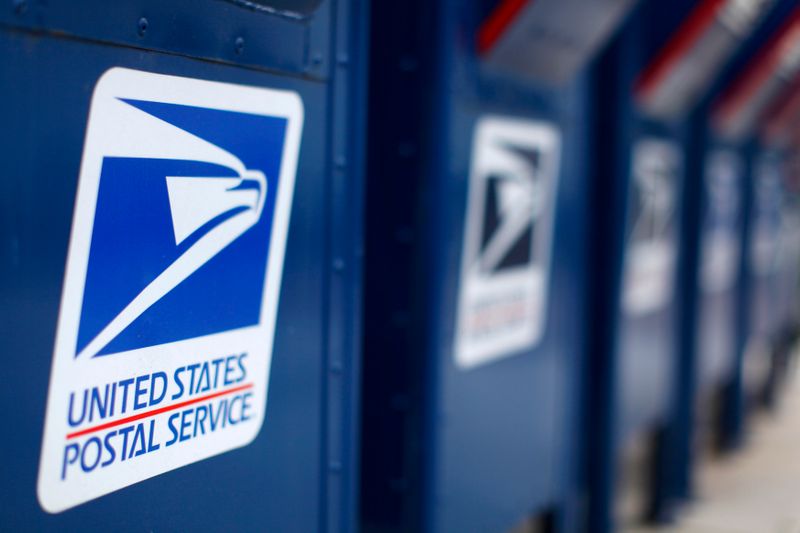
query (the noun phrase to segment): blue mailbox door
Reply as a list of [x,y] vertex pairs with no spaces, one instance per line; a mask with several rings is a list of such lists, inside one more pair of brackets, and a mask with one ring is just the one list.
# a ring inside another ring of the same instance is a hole
[[703,193],[706,200],[701,218],[698,276],[699,298],[697,349],[699,354],[698,363],[698,387],[704,391],[715,389],[717,384],[730,382],[735,371],[737,296],[741,248],[742,200],[743,183],[746,168],[743,155],[733,147],[721,145],[711,150],[706,158],[703,176]]
[[[780,2],[748,45],[748,49],[711,106],[708,118],[710,155],[721,149],[734,150],[742,161],[740,247],[739,275],[731,297],[737,302],[735,315],[699,316],[698,355],[706,374],[701,376],[701,387],[712,387],[715,377],[709,360],[722,356],[720,344],[714,345],[712,337],[733,339],[735,344],[727,356],[733,361],[733,371],[724,380],[720,442],[727,449],[741,442],[745,396],[771,398],[777,360],[776,351],[783,296],[775,286],[781,223],[780,207],[784,197],[786,158],[782,147],[790,134],[786,124],[792,121],[791,101],[792,85],[786,82],[797,76],[796,67],[789,67],[778,76],[776,68],[794,48],[794,30],[797,26],[798,12],[793,2]],[[721,337],[713,333],[726,319],[735,336]],[[700,300],[701,309],[712,301],[711,292],[702,290],[701,283]]]
[[218,530],[347,531],[355,527],[355,336],[357,327],[360,176],[347,165],[359,156],[358,112],[353,108],[361,62],[362,15],[355,3],[266,1],[243,7],[233,2],[117,3],[19,2],[0,12],[3,103],[0,286],[0,348],[6,360],[0,401],[9,429],[0,447],[7,460],[1,482],[0,530]]
[[[687,231],[694,231],[697,195],[693,183],[686,181],[698,158],[691,116],[744,38],[757,26],[770,4],[744,14],[735,2],[672,3],[642,2],[620,35],[595,68],[597,123],[597,179],[600,192],[595,217],[598,221],[596,256],[604,261],[597,271],[595,316],[602,317],[594,338],[596,374],[605,371],[607,381],[594,388],[595,409],[607,410],[596,417],[598,446],[590,455],[595,484],[592,525],[599,528],[612,528],[614,489],[630,490],[641,499],[638,508],[615,513],[629,518],[668,518],[679,479],[684,476],[687,460],[682,456],[683,412],[691,410],[693,390],[692,358],[686,355],[686,339],[694,340],[684,324],[684,307],[690,270]],[[732,35],[725,22],[732,14],[743,15],[741,31]],[[640,474],[636,480],[627,473],[635,469],[625,468],[635,454]],[[609,124],[616,126],[610,135]]]
[[746,237],[749,241],[746,271],[749,277],[749,300],[744,357],[745,370],[752,370],[745,378],[745,390],[749,396],[768,407],[772,407],[777,404],[780,387],[788,371],[787,364],[796,339],[797,323],[796,305],[798,272],[797,197],[791,185],[790,168],[792,155],[788,147],[771,146],[757,156],[753,171],[754,201],[751,213],[751,223]]
[[[688,375],[697,374],[687,399],[686,444],[690,458],[705,449],[728,450],[734,448],[738,437],[733,421],[739,417],[736,402],[729,401],[741,374],[739,350],[743,296],[743,236],[746,214],[749,208],[748,179],[751,162],[746,140],[725,134],[715,117],[718,104],[731,90],[742,71],[749,66],[783,23],[792,6],[787,2],[776,2],[760,24],[755,25],[749,35],[742,35],[742,46],[716,82],[692,119],[700,163],[693,166],[691,179],[695,186],[697,220],[695,226],[686,229],[689,241],[696,234],[696,245],[687,247],[686,283],[690,287],[683,308],[684,340]],[[694,492],[690,472],[685,487],[677,490],[687,496]]]
[[[567,526],[577,503],[578,440],[580,371],[586,339],[584,320],[588,190],[586,121],[588,86],[579,69],[604,35],[595,35],[578,51],[556,45],[565,22],[556,16],[560,2],[544,1],[522,10],[510,27],[496,31],[496,12],[476,2],[378,3],[373,12],[373,34],[368,175],[362,490],[362,513],[368,526],[406,531],[502,531],[536,518]],[[545,73],[550,61],[508,64],[504,38],[521,39],[517,45],[575,62],[570,73]],[[592,2],[570,2],[592,10]]]
[[[741,436],[742,404],[740,397],[741,381],[741,345],[746,303],[746,281],[744,259],[746,244],[743,240],[750,207],[750,187],[751,147],[742,118],[746,115],[751,123],[758,118],[758,113],[751,113],[752,102],[765,107],[771,99],[758,96],[764,88],[751,91],[740,79],[742,71],[761,63],[765,43],[772,43],[794,7],[791,2],[775,2],[762,5],[762,12],[751,20],[748,30],[738,33],[733,49],[737,49],[690,116],[690,158],[684,194],[685,201],[682,238],[679,377],[676,401],[672,458],[670,490],[678,501],[693,497],[697,490],[694,474],[695,465],[708,449],[727,451],[735,448]],[[749,97],[736,99],[739,105],[721,115],[722,103],[743,90],[748,91]],[[733,125],[743,131],[735,134]]]
[[[771,388],[775,389],[786,373],[786,365],[798,334],[798,306],[797,302],[798,278],[798,241],[797,237],[798,211],[798,159],[794,148],[797,138],[797,125],[800,112],[800,72],[795,72],[793,77],[769,106],[761,121],[758,136],[760,143],[779,154],[781,183],[780,189],[779,224],[775,255],[776,283],[774,307],[777,322],[774,340],[774,362],[771,379]],[[768,401],[775,400],[774,391],[766,397]]]
[[[778,335],[776,340],[777,362],[773,379],[779,387],[788,376],[788,366],[795,358],[794,352],[800,331],[800,270],[800,198],[798,187],[798,157],[796,152],[786,154],[784,193],[781,212],[781,225],[779,249],[779,264],[780,276],[778,293],[781,298],[781,316]],[[793,137],[797,135],[795,130]]]
[[[595,374],[605,378],[594,387],[594,440],[598,443],[589,452],[591,471],[591,526],[599,531],[611,531],[623,512],[616,507],[616,492],[623,489],[623,455],[629,455],[634,446],[647,450],[640,471],[651,472],[656,450],[663,447],[664,437],[671,415],[677,365],[675,359],[677,325],[675,293],[677,281],[678,243],[682,184],[685,164],[684,144],[685,128],[680,121],[660,119],[644,113],[632,100],[634,84],[656,52],[680,24],[689,7],[683,4],[670,15],[655,16],[656,2],[646,2],[639,5],[621,33],[595,67],[597,90],[597,186],[601,192],[594,213],[597,226],[595,256],[603,259],[596,271],[594,315],[601,318],[596,328],[594,351]],[[657,480],[644,480],[648,485],[634,490],[651,500],[657,500]],[[635,519],[655,512],[650,501],[641,501]],[[610,135],[602,125],[615,125]]]
[[[800,293],[800,219],[800,196],[798,192],[798,155],[790,149],[785,152],[783,194],[781,206],[781,223],[778,248],[778,264],[779,276],[777,293],[780,299],[780,315],[775,344],[775,352],[776,360],[773,366],[773,389],[778,390],[789,374],[789,365],[794,357],[794,352],[800,331],[800,304],[798,300]],[[796,138],[796,131],[791,131],[792,138]],[[793,108],[795,120],[797,110]]]
[[749,229],[745,237],[748,242],[746,261],[746,271],[749,278],[748,290],[747,329],[744,351],[744,387],[748,396],[755,399],[769,393],[768,389],[775,346],[781,319],[781,303],[783,298],[780,294],[779,246],[781,235],[781,209],[784,177],[783,172],[784,157],[780,152],[766,149],[755,153],[752,169],[752,187],[753,201],[751,209]]

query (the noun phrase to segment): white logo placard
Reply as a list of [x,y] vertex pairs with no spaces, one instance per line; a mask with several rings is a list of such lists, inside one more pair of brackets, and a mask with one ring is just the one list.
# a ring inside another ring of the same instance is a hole
[[545,322],[554,208],[559,173],[560,139],[557,129],[548,123],[497,117],[484,117],[477,124],[474,136],[465,227],[455,344],[455,360],[461,368],[474,367],[533,347],[541,338]]
[[303,120],[303,105],[296,93],[113,68],[100,77],[92,97],[79,179],[53,358],[38,482],[38,498],[45,511],[58,512],[143,480],[252,442],[264,421],[278,300]]

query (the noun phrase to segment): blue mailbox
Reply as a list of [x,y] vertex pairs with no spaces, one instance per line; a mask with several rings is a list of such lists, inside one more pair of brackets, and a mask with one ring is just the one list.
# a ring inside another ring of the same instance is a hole
[[[741,248],[742,205],[744,201],[742,194],[746,163],[742,154],[734,148],[717,144],[708,154],[704,163],[702,188],[705,199],[700,228],[700,258],[698,264],[698,284],[699,298],[697,347],[698,357],[698,386],[701,394],[718,395],[736,371],[735,358],[737,347],[738,282]],[[713,408],[714,398],[707,398],[703,403]]]
[[[787,142],[794,116],[791,80],[797,76],[797,67],[790,59],[797,48],[796,33],[800,13],[791,2],[784,2],[775,10],[756,49],[714,104],[711,125],[711,147],[724,147],[741,161],[741,213],[739,278],[736,289],[737,315],[731,326],[735,330],[733,374],[727,383],[722,405],[723,444],[731,446],[741,442],[745,405],[758,399],[769,400],[774,397],[774,387],[791,335],[792,270],[796,268],[792,240],[784,238],[792,224],[791,195],[787,193]],[[701,322],[699,338],[712,335],[709,322]],[[701,359],[709,353],[699,353]]]
[[355,528],[356,485],[361,175],[359,169],[365,13],[361,2],[318,0],[260,0],[253,2],[55,2],[11,2],[0,10],[2,148],[0,210],[0,346],[5,362],[0,400],[7,426],[0,450],[6,461],[1,480],[0,530],[195,530],[349,531]]
[[361,512],[367,531],[503,531],[530,520],[573,530],[584,498],[579,482],[581,465],[579,432],[583,359],[587,340],[585,318],[589,188],[588,155],[589,86],[582,68],[628,7],[622,1],[615,10],[593,2],[546,0],[534,2],[381,2],[373,6],[368,140],[361,490]]
[[745,236],[746,242],[745,270],[747,277],[747,305],[743,351],[743,384],[747,399],[754,401],[765,400],[771,395],[772,375],[776,357],[775,344],[780,331],[784,298],[780,293],[782,289],[781,282],[780,256],[784,155],[780,151],[761,147],[755,152],[751,170],[751,191],[753,196],[750,213],[749,227]]
[[780,195],[778,210],[778,223],[773,262],[775,289],[772,303],[775,320],[775,330],[772,336],[772,358],[765,397],[767,406],[775,405],[780,387],[788,372],[788,365],[796,347],[800,322],[798,283],[800,282],[800,243],[798,239],[800,206],[798,202],[798,163],[796,147],[798,120],[800,116],[800,97],[797,92],[800,87],[800,72],[795,71],[792,79],[782,90],[762,119],[759,138],[761,144],[772,149],[782,159],[779,163]]
[[[698,196],[691,178],[701,157],[700,142],[692,127],[694,114],[742,42],[759,24],[772,4],[764,3],[754,10],[734,2],[705,1],[668,3],[652,1],[640,3],[620,34],[595,67],[596,153],[595,234],[594,349],[593,434],[596,444],[589,456],[592,493],[591,526],[605,532],[619,523],[643,518],[657,521],[670,518],[687,474],[686,414],[691,411],[694,386],[693,360],[686,347],[693,340],[684,309],[695,293],[689,286],[695,270],[691,260]],[[731,29],[731,20],[737,20],[736,32]]]
[[746,189],[750,161],[746,139],[725,132],[716,121],[714,110],[737,83],[741,71],[755,61],[765,44],[774,38],[793,6],[790,1],[765,4],[760,17],[753,20],[748,30],[736,33],[738,49],[692,114],[690,121],[691,140],[694,160],[688,169],[685,197],[689,199],[685,208],[683,239],[683,261],[681,322],[681,378],[683,382],[676,412],[677,434],[675,460],[681,467],[674,477],[672,491],[678,499],[692,498],[698,490],[693,472],[698,461],[717,452],[735,449],[739,434],[740,404],[734,400],[741,376],[739,353],[743,282],[742,270],[743,248],[742,239],[749,199]]

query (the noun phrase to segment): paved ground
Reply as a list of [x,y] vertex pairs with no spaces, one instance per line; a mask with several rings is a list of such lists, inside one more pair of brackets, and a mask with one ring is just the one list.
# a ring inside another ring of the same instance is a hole
[[701,467],[699,477],[699,499],[687,508],[675,526],[655,529],[636,529],[637,533],[800,533],[800,378],[797,374],[786,390],[777,413],[760,415],[754,422],[746,448],[724,459],[708,461]]

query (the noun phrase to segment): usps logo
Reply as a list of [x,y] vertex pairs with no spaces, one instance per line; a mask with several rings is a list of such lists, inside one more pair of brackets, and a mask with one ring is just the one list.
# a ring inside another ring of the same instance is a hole
[[675,143],[663,139],[647,137],[637,141],[633,148],[631,174],[631,212],[628,238],[625,254],[622,305],[625,312],[631,315],[641,315],[651,313],[663,308],[672,298],[677,254],[676,233],[676,202],[678,181],[683,162],[681,152]]
[[537,343],[544,329],[555,196],[557,188],[560,141],[558,131],[548,123],[485,116],[477,125],[474,138],[464,239],[455,344],[455,359],[460,368],[470,368],[519,353]]
[[260,431],[266,410],[271,356],[286,242],[303,119],[303,104],[296,93],[183,78],[116,68],[103,74],[93,93],[82,160],[53,359],[38,482],[38,499],[45,510],[56,513],[151,477],[250,443]]

